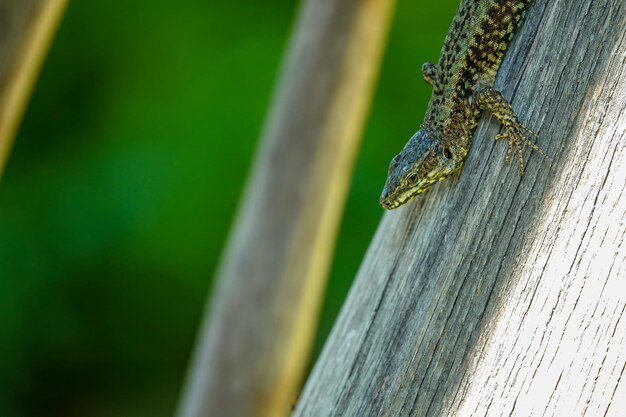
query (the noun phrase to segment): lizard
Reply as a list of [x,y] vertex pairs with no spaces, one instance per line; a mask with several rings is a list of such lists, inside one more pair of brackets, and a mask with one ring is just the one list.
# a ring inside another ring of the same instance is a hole
[[472,134],[483,111],[488,111],[503,125],[503,132],[496,136],[496,141],[505,139],[509,142],[504,164],[509,165],[512,153],[515,149],[521,175],[524,167],[522,151],[525,144],[545,157],[544,153],[532,142],[527,139],[527,135],[538,136],[521,123],[506,98],[494,86],[495,78],[505,52],[518,29],[533,0],[462,0],[445,39],[438,63],[426,62],[422,67],[422,77],[433,89],[421,129],[412,136],[400,153],[393,158],[389,166],[387,179],[380,200],[381,207],[389,211],[406,203],[435,184],[460,171],[471,146]]

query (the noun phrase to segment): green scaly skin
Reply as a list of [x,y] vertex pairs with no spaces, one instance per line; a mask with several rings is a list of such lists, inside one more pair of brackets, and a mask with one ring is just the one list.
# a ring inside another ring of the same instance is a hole
[[525,143],[543,155],[540,149],[526,139],[527,134],[534,134],[518,120],[509,103],[493,85],[497,71],[511,40],[519,28],[532,0],[462,0],[445,40],[438,64],[427,63],[422,66],[423,78],[434,88],[422,128],[411,138],[402,151],[391,161],[387,180],[380,201],[382,207],[389,210],[404,204],[436,183],[459,171],[470,149],[472,134],[483,111],[488,109],[504,127],[503,133],[496,136],[496,140],[507,139],[509,146],[504,163],[509,164],[513,148],[516,152],[521,173],[523,169],[522,149]]

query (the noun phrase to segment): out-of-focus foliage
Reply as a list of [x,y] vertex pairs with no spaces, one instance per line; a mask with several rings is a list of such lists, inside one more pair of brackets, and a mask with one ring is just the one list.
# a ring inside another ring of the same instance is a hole
[[[297,6],[285,0],[221,2],[215,1],[114,0],[102,2],[71,2],[34,94],[0,188],[0,417],[58,416],[172,416],[201,311],[242,188]],[[382,212],[376,203],[389,160],[420,125],[430,91],[419,75],[422,61],[436,59],[458,0],[399,1],[380,80],[345,213],[316,346],[317,353],[332,324]]]

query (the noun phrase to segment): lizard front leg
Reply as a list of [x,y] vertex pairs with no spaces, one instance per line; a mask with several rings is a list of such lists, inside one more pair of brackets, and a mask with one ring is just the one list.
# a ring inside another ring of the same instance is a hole
[[425,62],[422,66],[422,74],[423,78],[429,85],[433,86],[435,81],[436,73],[437,75],[437,65],[431,62]]
[[480,110],[487,110],[497,118],[504,128],[504,132],[497,135],[495,140],[507,139],[509,145],[505,159],[505,164],[509,164],[514,146],[517,152],[520,173],[523,173],[524,164],[522,151],[525,144],[542,155],[547,158],[544,152],[527,138],[529,134],[536,137],[537,135],[521,123],[515,114],[510,104],[499,91],[492,87],[484,87],[476,91],[471,99]]

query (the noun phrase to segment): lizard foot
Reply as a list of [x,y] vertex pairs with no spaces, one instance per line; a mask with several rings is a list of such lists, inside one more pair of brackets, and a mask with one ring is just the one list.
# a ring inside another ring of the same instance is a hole
[[523,150],[524,145],[526,145],[546,159],[550,159],[537,145],[528,139],[527,135],[530,135],[536,138],[539,138],[537,134],[526,127],[522,123],[517,120],[512,120],[504,126],[504,132],[496,135],[496,141],[504,139],[508,140],[508,147],[505,159],[505,164],[509,166],[514,148],[515,148],[517,155],[520,174],[523,174],[524,167]]

